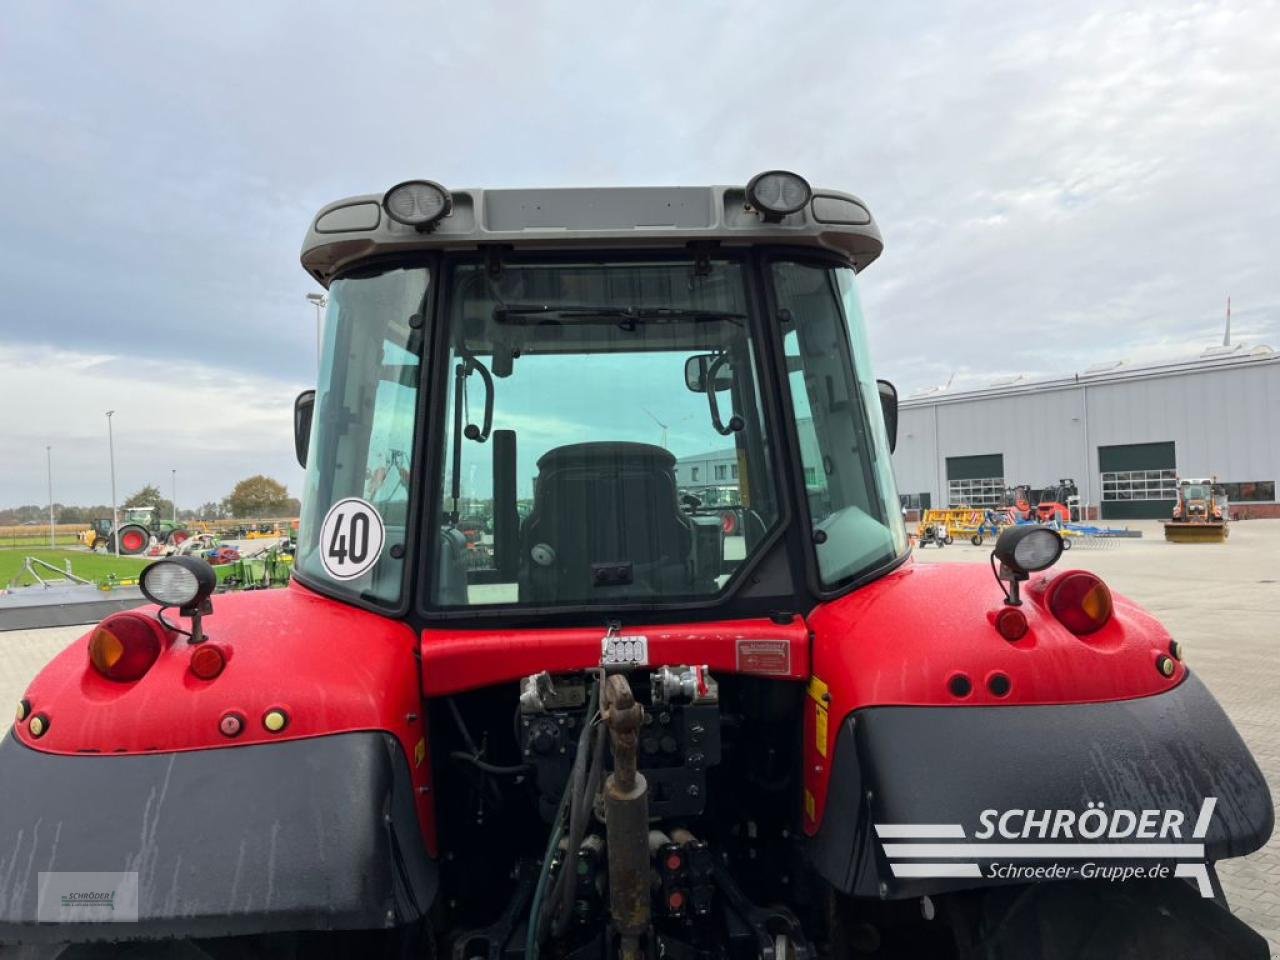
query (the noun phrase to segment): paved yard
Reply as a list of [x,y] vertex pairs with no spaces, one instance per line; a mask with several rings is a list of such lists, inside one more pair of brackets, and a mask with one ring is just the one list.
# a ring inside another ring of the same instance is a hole
[[[1280,610],[1280,520],[1236,523],[1227,545],[1177,545],[1164,543],[1159,523],[1136,522],[1145,534],[1143,540],[1114,541],[1103,546],[1077,545],[1060,563],[1097,572],[1115,589],[1153,610],[1185,646],[1187,659],[1222,702],[1265,771],[1275,799],[1280,793],[1280,659],[1275,617]],[[1230,901],[1240,916],[1271,939],[1273,952],[1280,953],[1280,839],[1274,838],[1267,847],[1250,857],[1224,863],[1220,871]],[[38,667],[85,629],[74,627],[0,633],[0,704],[15,703]],[[961,541],[947,548],[916,551],[920,561],[987,562],[989,546],[979,548]]]

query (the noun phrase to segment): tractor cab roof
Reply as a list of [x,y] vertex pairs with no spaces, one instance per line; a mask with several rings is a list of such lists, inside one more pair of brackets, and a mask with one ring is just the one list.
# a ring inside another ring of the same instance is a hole
[[[850,194],[829,190],[812,190],[797,175],[772,170],[743,186],[489,189],[447,190],[429,181],[409,181],[385,192],[348,198],[327,205],[315,216],[304,241],[301,258],[304,268],[324,286],[349,265],[382,255],[438,250],[474,250],[490,247],[529,250],[624,248],[670,248],[685,245],[732,247],[766,244],[808,246],[841,254],[859,270],[870,264],[883,250],[879,231],[865,203]],[[788,212],[769,212],[752,186],[767,177],[789,177],[803,186],[800,203],[789,203]],[[403,211],[414,208],[415,196],[400,204],[406,189],[438,193],[435,216],[429,223],[409,222]]]

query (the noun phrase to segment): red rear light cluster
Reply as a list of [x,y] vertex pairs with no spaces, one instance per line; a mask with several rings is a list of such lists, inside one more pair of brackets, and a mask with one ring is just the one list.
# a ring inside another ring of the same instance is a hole
[[1091,573],[1080,571],[1072,571],[1061,575],[1050,585],[1047,601],[1050,610],[1056,618],[1076,635],[1087,635],[1100,629],[1111,619],[1113,609],[1111,593],[1103,581]]
[[95,669],[105,678],[118,682],[132,682],[142,677],[156,661],[161,651],[164,636],[160,625],[150,618],[137,613],[128,612],[111,615],[98,624],[91,633],[88,646],[89,658]]

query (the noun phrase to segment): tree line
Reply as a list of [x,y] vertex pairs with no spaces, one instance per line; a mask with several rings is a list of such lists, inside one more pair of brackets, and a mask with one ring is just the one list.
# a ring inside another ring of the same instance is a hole
[[[229,494],[218,501],[206,502],[197,509],[178,509],[177,516],[179,521],[297,517],[300,511],[300,501],[290,495],[285,485],[265,475],[256,475],[239,481]],[[173,502],[163,496],[158,485],[147,484],[127,497],[120,505],[121,510],[130,507],[153,507],[159,520],[173,517]],[[113,508],[108,504],[80,506],[54,502],[54,522],[60,524],[87,523],[94,519],[111,517]],[[32,504],[0,509],[0,526],[30,524],[47,524],[49,519],[49,505]]]

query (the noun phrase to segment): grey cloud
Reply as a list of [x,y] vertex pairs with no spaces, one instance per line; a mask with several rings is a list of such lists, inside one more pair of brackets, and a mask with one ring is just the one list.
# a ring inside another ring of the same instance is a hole
[[322,203],[421,174],[460,186],[733,182],[778,165],[867,198],[885,230],[887,253],[863,278],[876,364],[907,391],[944,380],[1078,369],[1101,359],[1195,350],[1219,337],[1224,297],[1233,294],[1238,331],[1280,347],[1280,298],[1270,247],[1280,225],[1280,11],[1276,4],[1085,1],[1078,4],[510,4],[353,6],[334,2],[161,8],[112,4],[31,3],[8,9],[0,43],[0,178],[7,192],[0,232],[0,345],[54,344],[101,356],[122,376],[137,355],[160,366],[196,362],[283,385],[306,381],[314,370],[313,326],[296,250],[308,219]]

